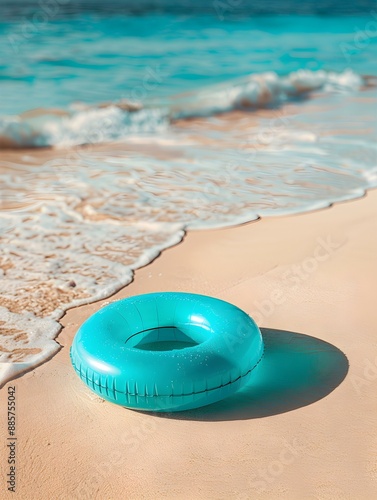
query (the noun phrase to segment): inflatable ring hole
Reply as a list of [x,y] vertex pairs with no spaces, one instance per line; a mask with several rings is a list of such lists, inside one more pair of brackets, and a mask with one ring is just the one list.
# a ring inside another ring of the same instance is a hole
[[152,351],[166,351],[189,348],[200,344],[199,340],[194,340],[191,336],[175,326],[164,326],[162,327],[157,327],[144,330],[135,334],[128,339],[125,343],[127,347],[131,347],[136,349]]

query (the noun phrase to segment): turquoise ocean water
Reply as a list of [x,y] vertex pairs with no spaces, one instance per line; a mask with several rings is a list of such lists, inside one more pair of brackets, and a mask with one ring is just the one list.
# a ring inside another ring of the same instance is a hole
[[[57,0],[37,2],[27,1],[0,2],[0,140],[2,261],[0,319],[7,329],[25,333],[24,356],[11,366],[4,350],[4,376],[40,362],[58,348],[53,339],[59,329],[58,319],[68,307],[105,297],[129,282],[135,269],[149,262],[158,252],[180,240],[187,229],[225,226],[266,216],[302,212],[363,195],[366,189],[376,186],[376,100],[377,8],[375,2],[278,2],[255,2],[232,0],[208,2],[100,2]],[[16,333],[6,337],[7,351],[21,347]]]

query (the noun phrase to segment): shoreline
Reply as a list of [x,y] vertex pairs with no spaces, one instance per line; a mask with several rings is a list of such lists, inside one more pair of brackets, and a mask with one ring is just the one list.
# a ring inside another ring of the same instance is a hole
[[[191,229],[183,228],[179,231],[183,233],[182,238],[172,237],[173,243],[159,250],[156,249],[155,255],[149,261],[144,264],[131,266],[127,275],[122,283],[113,287],[113,291],[108,294],[103,291],[99,291],[97,295],[87,301],[85,298],[75,300],[72,305],[69,304],[66,308],[56,309],[53,315],[45,318],[57,322],[54,331],[58,330],[56,337],[50,336],[49,339],[57,343],[56,351],[47,353],[45,359],[29,368],[26,366],[19,371],[16,369],[16,375],[12,376],[13,369],[9,370],[10,375],[3,375],[3,379],[0,383],[0,389],[7,383],[20,377],[32,370],[48,362],[62,349],[58,339],[64,327],[62,320],[67,315],[69,311],[105,301],[120,293],[134,282],[137,271],[151,265],[166,251],[182,244],[190,232],[207,232],[231,229],[249,225],[272,218],[283,218],[319,212],[324,210],[328,210],[340,204],[349,203],[366,197],[368,193],[377,189],[375,186],[364,190],[363,195],[358,195],[352,198],[331,202],[327,206],[315,208],[311,208],[295,213],[270,216],[258,216],[258,218],[249,220],[242,222],[224,226],[204,228],[195,228]],[[139,260],[145,260],[144,256]],[[130,279],[127,283],[128,278]]]
[[[133,282],[108,299],[69,310],[61,320],[63,329],[57,338],[62,347],[52,359],[5,386],[15,386],[17,401],[17,460],[16,493],[22,498],[40,497],[135,499],[145,498],[216,499],[280,498],[291,500],[306,498],[347,499],[358,498],[361,490],[366,500],[376,497],[377,485],[373,464],[377,449],[374,433],[377,398],[374,388],[376,374],[374,280],[377,273],[376,189],[351,203],[338,203],[330,209],[290,216],[264,218],[254,225],[250,223],[224,229],[188,231],[183,243],[167,249],[152,264],[136,270]],[[262,330],[268,355],[260,365],[271,374],[268,381],[260,374],[247,391],[205,408],[170,416],[159,416],[128,410],[103,401],[86,388],[70,366],[69,347],[79,325],[104,304],[130,295],[167,290],[208,294],[233,303],[254,317]],[[1,408],[5,408],[6,389],[0,398]],[[288,385],[283,382],[289,378],[297,382]]]

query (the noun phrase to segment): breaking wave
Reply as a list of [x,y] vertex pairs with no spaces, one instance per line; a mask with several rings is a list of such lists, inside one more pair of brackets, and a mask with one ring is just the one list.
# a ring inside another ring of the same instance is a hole
[[0,117],[0,148],[52,147],[67,147],[79,145],[104,143],[123,139],[129,136],[164,131],[172,121],[197,117],[209,116],[238,109],[262,108],[280,105],[287,101],[296,99],[312,92],[341,92],[358,90],[369,83],[370,79],[358,75],[350,70],[340,73],[321,71],[300,70],[285,76],[279,76],[273,72],[252,75],[219,85],[214,85],[194,93],[176,96],[162,105],[147,103],[142,108],[140,104],[122,102],[100,105],[93,107],[74,104],[67,110],[41,109],[15,116]]

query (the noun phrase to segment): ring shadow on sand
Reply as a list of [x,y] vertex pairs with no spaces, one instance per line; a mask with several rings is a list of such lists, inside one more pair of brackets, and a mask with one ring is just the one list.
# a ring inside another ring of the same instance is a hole
[[230,397],[222,401],[198,409],[168,414],[154,413],[155,416],[187,420],[215,421],[249,419],[265,417],[290,411],[313,403],[323,398],[333,391],[346,377],[349,365],[345,354],[332,344],[311,336],[287,331],[263,328],[262,333],[265,345],[265,352],[262,360],[256,368],[250,381],[246,387]]

